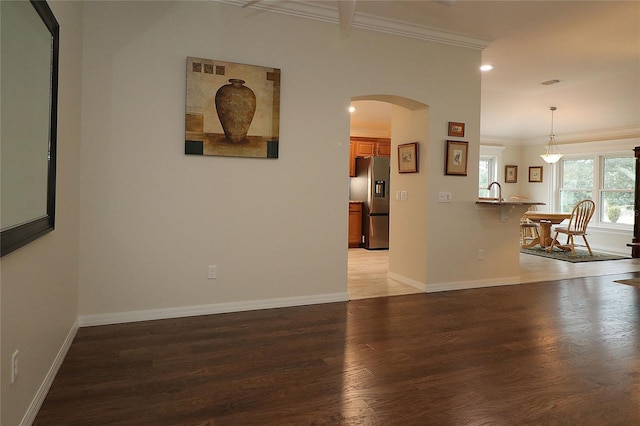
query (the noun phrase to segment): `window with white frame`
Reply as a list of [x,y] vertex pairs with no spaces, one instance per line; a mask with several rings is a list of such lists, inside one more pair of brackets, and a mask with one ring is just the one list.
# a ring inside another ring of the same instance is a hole
[[478,197],[490,197],[490,192],[487,188],[490,183],[496,180],[497,161],[496,157],[490,156],[480,156],[479,165],[479,186]]
[[635,160],[631,155],[613,154],[600,154],[598,155],[571,156],[564,157],[559,164],[558,195],[558,204],[562,212],[570,212],[579,201],[585,199],[592,199],[596,204],[596,212],[593,219],[600,224],[629,226],[633,225],[635,176]]
[[585,157],[585,158],[564,158],[561,163],[559,183],[559,199],[560,211],[569,213],[578,202],[585,199],[593,199],[594,185],[594,158]]
[[635,161],[633,157],[601,157],[601,172],[600,203],[601,207],[600,214],[600,221],[604,223],[615,223],[629,225],[633,225],[634,221],[634,199],[635,177]]

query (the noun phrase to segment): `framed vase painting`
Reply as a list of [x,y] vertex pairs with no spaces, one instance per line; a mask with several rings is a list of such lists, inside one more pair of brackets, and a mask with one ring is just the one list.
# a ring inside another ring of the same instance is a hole
[[446,143],[445,172],[446,175],[452,175],[467,176],[468,148],[468,142],[464,141],[455,141],[447,140]]
[[185,154],[192,155],[267,158],[278,158],[279,143],[280,95],[281,74],[280,69],[191,57],[187,57],[185,131]]

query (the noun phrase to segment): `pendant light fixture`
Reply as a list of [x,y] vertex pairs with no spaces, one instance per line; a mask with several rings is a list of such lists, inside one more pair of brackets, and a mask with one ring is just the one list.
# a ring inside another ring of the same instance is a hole
[[549,136],[549,142],[547,146],[545,154],[540,155],[543,160],[547,163],[552,164],[558,162],[563,155],[559,151],[558,147],[555,141],[555,135],[553,129],[553,114],[557,107],[554,106],[550,107],[551,113],[551,132]]

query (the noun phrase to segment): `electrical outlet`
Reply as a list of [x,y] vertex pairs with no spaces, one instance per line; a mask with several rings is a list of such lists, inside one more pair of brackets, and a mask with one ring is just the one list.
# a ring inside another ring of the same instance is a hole
[[217,277],[217,266],[212,265],[208,267],[208,279],[216,279]]
[[484,250],[480,249],[478,251],[478,260],[480,261],[484,260],[485,256]]
[[19,369],[18,368],[18,357],[19,351],[17,350],[12,354],[11,361],[11,382],[12,384],[17,380],[18,376]]

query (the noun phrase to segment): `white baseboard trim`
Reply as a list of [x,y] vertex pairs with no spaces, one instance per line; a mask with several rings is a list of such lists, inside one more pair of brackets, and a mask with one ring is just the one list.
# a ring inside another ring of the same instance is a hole
[[426,284],[412,279],[396,273],[388,272],[388,278],[410,286],[415,288],[421,291],[426,292]]
[[40,386],[20,423],[20,426],[30,426],[34,421],[42,405],[60,367],[70,347],[79,327],[79,323],[77,318],[72,327],[69,331],[50,368],[46,375],[44,380]]
[[500,278],[466,281],[451,282],[428,284],[426,292],[428,293],[445,291],[460,290],[467,289],[488,287],[521,284],[520,276],[515,276],[511,277],[504,277]]
[[310,296],[292,297],[249,301],[202,305],[157,309],[89,315],[82,315],[78,317],[80,327],[104,325],[162,319],[236,312],[265,309],[299,306],[348,301],[348,293],[344,292]]
[[[631,257],[631,247],[626,246],[622,248],[617,246],[603,246],[601,245],[597,246],[591,245],[592,250],[596,252],[614,255]],[[586,250],[586,247],[582,246],[581,249]]]
[[509,285],[520,284],[521,282],[520,276],[516,276],[499,278],[467,281],[449,282],[442,283],[426,284],[401,275],[393,272],[388,272],[388,278],[411,286],[417,289],[427,293],[446,291],[467,289]]

